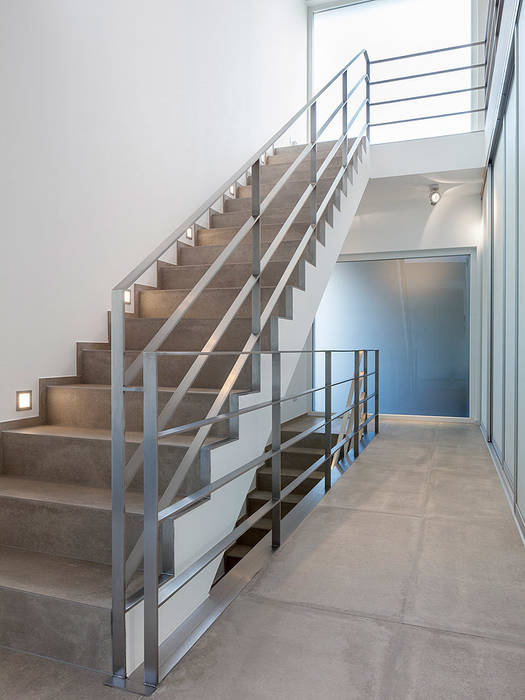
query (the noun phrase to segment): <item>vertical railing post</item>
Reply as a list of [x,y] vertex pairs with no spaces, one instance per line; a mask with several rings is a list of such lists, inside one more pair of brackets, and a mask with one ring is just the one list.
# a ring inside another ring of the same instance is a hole
[[354,394],[353,417],[353,435],[354,460],[359,456],[359,432],[360,420],[359,411],[360,407],[359,405],[360,363],[360,351],[356,350],[354,353]]
[[278,548],[281,543],[281,433],[281,356],[279,351],[272,351],[272,453],[274,453],[272,457],[272,500],[273,504],[272,515],[272,548]]
[[331,457],[332,439],[331,421],[332,409],[331,402],[332,394],[332,355],[331,351],[325,351],[325,358],[325,434],[324,439],[325,461],[325,492],[331,488],[331,467],[332,461]]
[[[342,150],[342,167],[346,167],[347,156],[348,152],[348,137],[347,133],[348,121],[348,72],[346,69],[342,75],[342,99],[343,103],[342,114],[342,133],[343,137]],[[346,182],[346,178],[344,178],[344,182]]]
[[[252,216],[256,221],[252,229],[252,275],[258,279],[252,289],[251,298],[251,333],[259,337],[253,349],[258,352],[261,348],[260,342],[261,322],[261,284],[260,280],[261,268],[261,233],[260,210],[261,195],[260,188],[260,171],[261,163],[259,157],[252,165],[251,186]],[[260,390],[261,376],[261,356],[256,352],[251,356],[252,374],[252,390],[256,391]]]
[[363,430],[364,435],[367,435],[368,431],[368,426],[366,422],[368,417],[368,399],[367,401],[368,393],[368,350],[364,350],[363,357],[363,370],[364,374],[363,381],[363,391],[365,400],[364,407],[364,420],[365,424]]
[[367,52],[365,52],[366,68],[366,75],[365,79],[366,87],[366,129],[367,139],[370,144],[370,60]]
[[125,414],[124,369],[125,334],[124,295],[122,290],[113,290],[111,304],[111,404],[112,438],[111,454],[112,458],[112,620],[112,660],[113,676],[122,679],[126,678],[126,631],[125,622],[126,590],[125,571],[126,549],[125,496],[124,476],[125,458]]
[[143,356],[144,388],[144,685],[156,687],[158,683],[158,581],[159,567],[158,544],[158,453],[157,396],[157,357],[155,353],[145,352]]
[[310,260],[315,264],[317,227],[317,104],[315,101],[310,108],[310,144],[313,144],[310,153],[310,182],[313,188],[309,199],[310,207],[310,225],[313,230],[312,234],[309,240],[309,244]]
[[375,387],[375,406],[374,410],[375,414],[375,434],[377,435],[379,432],[379,350],[375,350],[375,379],[374,383]]

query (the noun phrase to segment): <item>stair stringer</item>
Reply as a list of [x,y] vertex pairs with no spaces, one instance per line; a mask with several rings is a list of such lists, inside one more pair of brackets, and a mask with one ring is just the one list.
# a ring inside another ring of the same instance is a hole
[[[369,179],[370,146],[365,140],[354,156],[355,170],[351,164],[348,171],[350,178],[346,195],[341,193],[339,211],[334,206],[332,225],[326,224],[325,246],[316,241],[316,266],[307,263],[305,273],[305,291],[293,288],[293,319],[277,318],[279,350],[296,350],[304,346],[328,281],[347,235]],[[181,573],[234,528],[253,481],[257,466],[253,469],[214,493],[210,500],[176,520],[174,524],[175,538],[175,569],[177,575]],[[210,479],[214,481],[263,453],[271,433],[271,407],[242,415],[238,419],[238,437],[223,442],[209,451]],[[207,598],[223,556],[221,552],[212,562],[162,606],[159,611],[159,643],[165,641]],[[143,603],[140,602],[126,614],[128,674],[132,672],[143,662]],[[261,359],[261,391],[238,395],[235,400],[240,409],[271,400],[271,357],[264,354]],[[282,355],[281,368],[283,395],[288,388],[299,359],[299,355]]]

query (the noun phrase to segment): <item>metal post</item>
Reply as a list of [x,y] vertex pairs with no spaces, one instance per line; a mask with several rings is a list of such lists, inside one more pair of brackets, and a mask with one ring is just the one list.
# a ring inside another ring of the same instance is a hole
[[375,415],[375,430],[376,436],[379,432],[379,350],[375,350],[375,409],[374,407]]
[[365,425],[363,429],[364,436],[368,434],[368,426],[366,423],[368,416],[368,399],[367,401],[368,393],[368,376],[367,378],[368,370],[368,350],[365,350],[363,356],[363,370],[364,374],[363,383],[363,389],[365,401],[364,406],[364,419]]
[[354,460],[359,456],[359,428],[360,424],[359,409],[359,389],[360,357],[360,351],[356,350],[354,353],[354,400],[353,411],[354,425],[353,430],[354,434],[353,438]]
[[325,437],[324,441],[325,445],[325,492],[331,488],[331,441],[332,437],[331,424],[331,416],[332,412],[331,401],[332,389],[331,385],[332,381],[332,353],[326,350],[325,355]]
[[[261,314],[261,285],[260,281],[261,267],[260,263],[261,257],[261,237],[260,206],[261,197],[260,188],[260,157],[252,164],[251,192],[252,206],[252,215],[256,220],[252,230],[252,275],[258,279],[252,290],[251,299],[252,299],[251,318],[251,333],[259,337],[253,349],[256,351],[260,350]],[[261,358],[260,354],[256,353],[251,355],[252,373],[252,390],[256,391],[260,390],[261,373]]]
[[316,237],[317,233],[316,229],[317,209],[317,125],[316,111],[317,105],[314,101],[310,108],[310,143],[313,144],[310,153],[310,179],[313,189],[309,199],[310,207],[310,224],[314,230],[309,241],[309,251],[311,255],[311,260],[315,265],[316,243]]
[[342,145],[342,166],[346,168],[346,162],[348,150],[348,137],[347,133],[348,119],[348,105],[347,101],[348,95],[348,71],[345,70],[342,76],[342,99],[343,103],[342,114],[342,134],[344,138]]
[[272,511],[272,548],[278,548],[281,543],[281,455],[280,451],[281,443],[281,357],[279,351],[272,351],[272,401],[275,402],[272,406],[272,452],[277,453],[272,456],[272,501],[274,504]]
[[158,439],[157,412],[157,354],[145,352],[143,357],[144,375],[144,685],[154,687],[158,685],[159,664],[158,657],[158,568],[159,564],[158,547]]
[[366,76],[365,80],[366,86],[366,127],[367,139],[370,144],[370,141],[370,83],[370,60],[367,52],[365,52],[366,68]]
[[126,630],[125,626],[126,584],[125,577],[126,543],[124,470],[125,460],[125,421],[124,364],[125,329],[124,322],[124,296],[122,290],[112,290],[111,331],[111,375],[112,379],[111,394],[112,438],[112,572],[112,660],[113,676],[122,679],[126,679]]

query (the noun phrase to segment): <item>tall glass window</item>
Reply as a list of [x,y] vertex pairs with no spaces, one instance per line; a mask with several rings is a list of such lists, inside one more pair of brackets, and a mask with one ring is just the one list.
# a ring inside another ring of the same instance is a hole
[[[469,417],[469,271],[468,256],[447,256],[443,257],[337,263],[315,318],[315,349],[380,349],[380,412],[394,414]],[[347,357],[342,353],[334,353],[333,380],[338,381],[348,376]],[[347,385],[334,389],[334,411],[344,410],[348,392]],[[319,385],[324,377],[321,357],[316,358],[315,384]],[[323,410],[322,395],[316,394],[314,410]]]
[[[320,88],[361,49],[366,48],[372,60],[465,44],[472,42],[472,11],[471,0],[365,0],[359,3],[314,14],[312,35],[313,45],[312,75],[314,92]],[[401,81],[372,87],[372,102],[463,89],[482,84],[484,79],[482,68],[448,73],[436,76]],[[470,110],[477,102],[477,93],[466,92],[453,95],[372,107],[371,121],[376,123],[413,117]],[[459,50],[376,65],[372,67],[372,80],[380,80],[401,75],[411,75],[473,64],[482,58],[482,50],[466,48]],[[469,114],[374,128],[371,135],[372,141],[379,142],[418,138],[470,131],[473,119]],[[334,130],[330,137],[336,138]]]

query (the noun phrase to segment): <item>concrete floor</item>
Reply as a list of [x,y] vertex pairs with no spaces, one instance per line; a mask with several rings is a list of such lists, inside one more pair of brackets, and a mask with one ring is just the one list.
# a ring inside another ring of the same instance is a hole
[[[384,422],[381,433],[274,556],[270,564],[250,584],[162,684],[154,697],[160,700],[372,699],[385,700],[524,700],[525,691],[525,553],[492,462],[477,427],[465,424],[400,422]],[[99,674],[0,649],[0,698],[34,700],[130,699],[129,694],[104,688]]]

